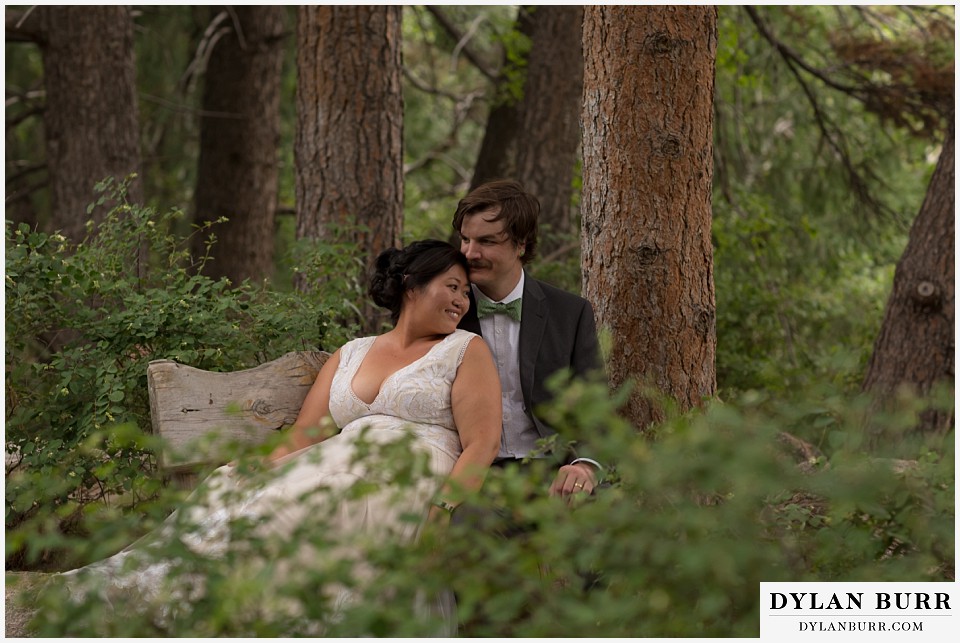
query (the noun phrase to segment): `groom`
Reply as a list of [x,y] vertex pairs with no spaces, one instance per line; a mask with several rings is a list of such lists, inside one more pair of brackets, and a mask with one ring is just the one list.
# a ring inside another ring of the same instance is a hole
[[[460,201],[452,224],[460,235],[462,251],[468,259],[472,286],[471,307],[458,326],[482,335],[493,353],[502,386],[503,425],[500,450],[494,466],[520,461],[534,450],[537,441],[555,432],[534,413],[537,406],[552,399],[544,383],[553,373],[569,368],[575,377],[583,377],[601,368],[593,310],[589,301],[532,278],[523,268],[535,255],[540,206],[536,198],[512,180],[497,180],[479,186]],[[549,490],[550,495],[566,497],[576,494],[590,494],[597,485],[602,469],[599,463],[584,457],[571,457],[557,472]]]

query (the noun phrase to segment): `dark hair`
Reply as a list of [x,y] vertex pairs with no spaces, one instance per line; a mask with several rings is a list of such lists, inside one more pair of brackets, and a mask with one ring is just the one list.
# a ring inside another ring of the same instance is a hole
[[460,201],[453,218],[453,227],[459,234],[465,217],[485,212],[489,212],[495,216],[490,220],[505,220],[504,229],[511,241],[525,247],[520,261],[525,264],[532,260],[536,253],[538,219],[540,211],[539,201],[531,194],[525,192],[521,184],[515,180],[499,179],[478,186]]
[[447,242],[433,239],[428,239],[412,243],[403,249],[390,248],[380,253],[376,260],[368,292],[377,305],[389,310],[394,324],[398,321],[403,301],[403,296],[406,291],[422,287],[455,264],[462,266],[465,272],[469,271],[467,259],[462,253]]

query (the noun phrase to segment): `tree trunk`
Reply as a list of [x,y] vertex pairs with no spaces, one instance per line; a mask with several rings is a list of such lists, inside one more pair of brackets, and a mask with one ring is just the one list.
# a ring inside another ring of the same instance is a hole
[[[511,63],[505,50],[498,80],[495,84],[486,126],[468,192],[488,181],[503,178],[513,178],[516,172],[517,142],[520,124],[520,102],[515,96],[511,96],[506,86],[509,81],[508,67]],[[534,31],[534,24],[531,11],[527,8],[521,8],[518,12],[514,29],[522,37],[530,39]]]
[[584,293],[595,308],[598,326],[611,332],[613,348],[607,364],[613,387],[632,379],[652,390],[635,392],[626,411],[640,428],[662,419],[664,411],[649,393],[666,395],[684,410],[715,394],[715,301],[711,243],[712,107],[716,38],[716,8],[689,6],[598,6],[585,9],[583,46],[585,59],[583,121],[582,269]]
[[[284,6],[229,6],[234,18],[223,23],[230,28],[215,44],[206,69],[195,204],[197,224],[226,217],[229,221],[210,228],[217,239],[211,253],[214,258],[204,266],[204,273],[214,278],[227,277],[235,283],[248,279],[257,280],[270,277],[273,269],[274,224],[278,197],[278,149],[280,137],[280,100],[283,59]],[[194,252],[203,254],[207,234],[195,236]]]
[[[583,6],[566,5],[562,6],[538,6],[533,8],[533,32],[520,118],[516,177],[529,192],[537,196],[541,205],[541,235],[547,227],[553,234],[568,235],[574,230],[573,182],[580,139],[580,114],[583,84],[582,30]],[[541,255],[558,248],[556,236],[548,234],[542,239]]]
[[[88,205],[95,201],[94,185],[110,175],[122,181],[128,174],[140,172],[139,127],[133,30],[130,8],[126,6],[58,6],[36,8],[42,36],[43,62],[46,91],[46,107],[44,117],[48,170],[51,186],[51,228],[76,241],[82,239],[88,219],[99,222],[111,204],[106,203],[87,212]],[[131,201],[141,201],[141,189],[136,181],[130,186],[129,197]]]
[[[905,388],[915,394],[927,395],[936,384],[949,384],[952,389],[954,378],[954,297],[955,207],[954,132],[953,118],[923,204],[911,229],[907,246],[896,268],[892,292],[887,304],[885,315],[864,380],[863,389],[872,393],[879,402],[894,399],[898,389]],[[950,429],[953,424],[953,412],[928,409],[921,414],[918,429],[928,432]]]
[[[297,237],[355,242],[359,257],[368,265],[380,251],[398,244],[402,230],[403,188],[401,61],[401,8],[397,6],[303,6],[298,9],[298,124],[295,144]],[[300,281],[297,288],[304,290],[318,286]]]

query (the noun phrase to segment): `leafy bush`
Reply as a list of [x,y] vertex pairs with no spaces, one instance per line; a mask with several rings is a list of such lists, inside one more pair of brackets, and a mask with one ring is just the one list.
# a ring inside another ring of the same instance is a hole
[[343,341],[351,328],[330,325],[331,316],[346,317],[326,299],[213,280],[198,273],[205,258],[190,258],[188,240],[166,233],[183,214],[177,210],[163,213],[126,202],[126,184],[106,181],[98,187],[102,201],[118,202],[105,221],[82,242],[74,245],[60,235],[32,231],[25,225],[6,224],[6,336],[7,400],[6,417],[8,566],[39,565],[51,554],[44,540],[9,532],[29,519],[44,525],[43,532],[76,528],[85,506],[94,501],[133,507],[155,496],[161,484],[154,474],[146,382],[146,365],[153,359],[172,359],[206,370],[234,370],[251,367],[292,350],[333,349]]
[[[600,459],[616,463],[615,485],[571,508],[551,498],[531,498],[532,490],[546,486],[547,471],[491,470],[483,494],[471,500],[476,505],[506,505],[520,523],[536,526],[524,536],[507,540],[455,524],[444,530],[428,530],[418,544],[379,543],[362,551],[373,579],[356,586],[360,598],[331,622],[331,607],[318,598],[328,583],[357,583],[350,564],[329,565],[329,557],[319,556],[307,575],[287,577],[276,572],[310,545],[325,547],[324,513],[293,540],[277,543],[243,537],[245,525],[236,525],[224,559],[191,558],[173,538],[156,555],[179,558],[182,573],[203,571],[209,591],[193,601],[177,601],[178,617],[172,621],[122,608],[123,618],[111,618],[110,606],[95,597],[68,607],[55,591],[43,600],[37,633],[44,636],[186,636],[315,634],[318,621],[325,624],[324,634],[339,636],[424,636],[437,631],[438,623],[410,607],[420,598],[451,587],[457,593],[460,622],[468,636],[581,637],[757,637],[760,581],[940,581],[953,579],[954,507],[952,434],[928,439],[905,437],[912,413],[876,419],[892,434],[901,435],[895,454],[913,461],[900,470],[866,454],[861,439],[862,403],[858,400],[832,406],[837,420],[830,433],[828,453],[804,473],[776,443],[780,429],[820,416],[822,403],[775,404],[757,395],[668,418],[653,437],[642,438],[616,413],[617,403],[602,385],[562,383],[562,397],[548,411],[564,435],[583,425],[597,428],[591,451]],[[268,553],[270,565],[247,574],[239,573],[252,553]],[[275,606],[280,596],[296,601],[303,619],[293,619]],[[402,455],[394,470],[408,478],[418,464]]]

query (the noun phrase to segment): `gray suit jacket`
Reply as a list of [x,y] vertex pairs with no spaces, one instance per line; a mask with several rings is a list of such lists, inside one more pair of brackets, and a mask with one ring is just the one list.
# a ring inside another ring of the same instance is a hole
[[[537,406],[553,399],[545,385],[549,377],[558,371],[569,368],[575,376],[583,377],[602,368],[593,309],[589,302],[583,298],[532,278],[525,273],[519,343],[520,378],[523,398],[527,411],[541,437],[546,437],[556,432],[533,413]],[[482,335],[475,302],[471,294],[471,308],[458,324],[460,328]],[[568,461],[576,456],[570,455]]]

